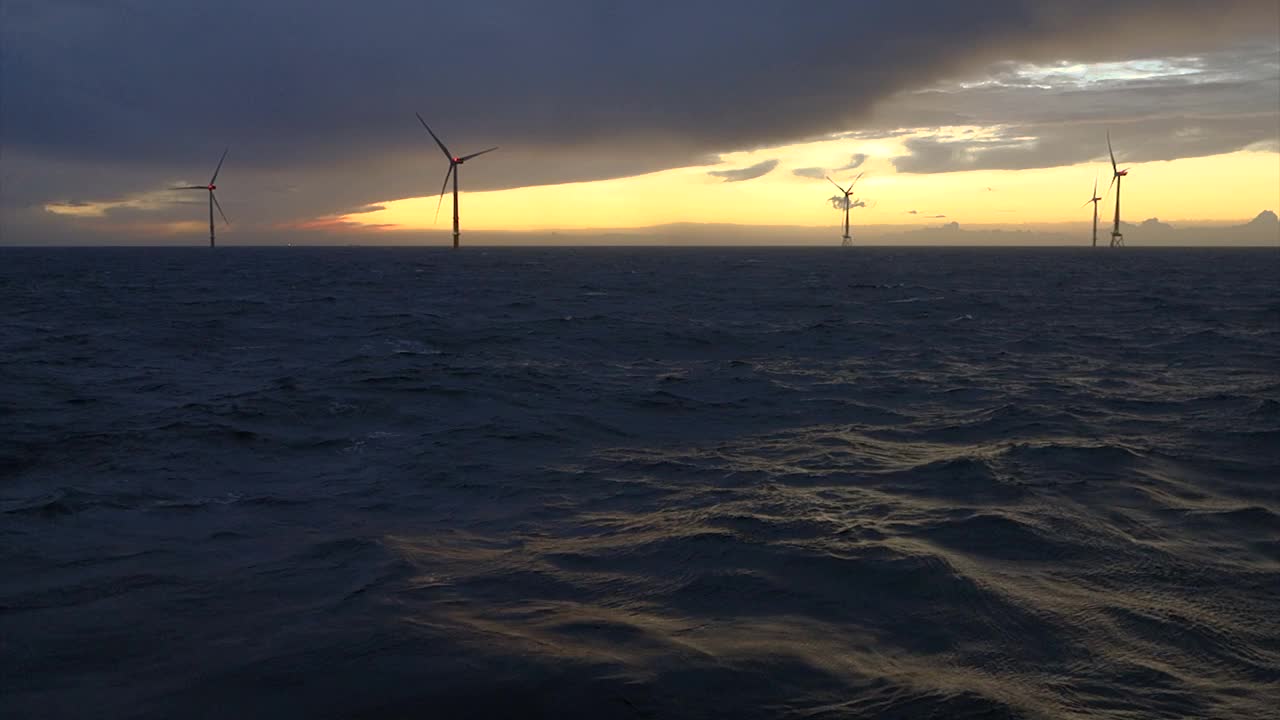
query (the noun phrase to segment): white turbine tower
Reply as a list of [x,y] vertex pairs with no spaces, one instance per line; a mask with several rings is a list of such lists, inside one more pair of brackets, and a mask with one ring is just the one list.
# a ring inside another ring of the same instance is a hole
[[1086,201],[1081,207],[1093,203],[1093,223],[1092,246],[1097,247],[1097,235],[1099,218],[1098,207],[1097,205],[1103,198],[1096,196],[1097,184],[1097,179],[1095,176],[1095,182],[1091,195],[1091,199]]
[[444,179],[438,202],[436,214],[437,219],[444,192],[448,185],[451,174],[453,179],[453,248],[457,249],[459,245],[460,232],[459,223],[458,184],[458,169],[460,165],[473,158],[499,148],[494,147],[461,157],[453,155],[427,124],[420,114],[415,113],[423,126],[435,141],[449,161],[449,168]]
[[1124,247],[1123,235],[1120,231],[1121,205],[1121,179],[1129,173],[1129,167],[1122,171],[1118,169],[1108,130],[1107,136],[1108,148],[1113,172],[1112,183],[1115,187],[1116,194],[1114,222],[1113,229],[1111,233],[1111,247]]

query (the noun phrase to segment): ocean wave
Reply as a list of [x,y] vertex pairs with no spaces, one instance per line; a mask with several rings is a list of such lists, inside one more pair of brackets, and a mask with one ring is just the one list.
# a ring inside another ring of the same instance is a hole
[[222,249],[8,250],[0,267],[0,374],[0,621],[4,642],[0,711],[6,717],[183,717],[215,714],[284,717],[516,716],[527,717],[1268,717],[1279,678],[1280,495],[1280,386],[1275,265],[1250,252],[1127,250],[1123,257],[1065,250],[633,250]]

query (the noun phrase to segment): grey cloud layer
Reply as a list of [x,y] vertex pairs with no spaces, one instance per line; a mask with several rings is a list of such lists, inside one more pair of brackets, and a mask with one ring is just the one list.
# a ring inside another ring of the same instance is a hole
[[757,178],[767,174],[777,167],[779,161],[775,159],[770,159],[745,168],[725,170],[708,171],[708,175],[715,177],[723,178],[725,182],[738,182]]
[[[503,146],[501,164],[467,166],[463,184],[472,189],[619,176],[703,161],[713,153],[787,142],[859,126],[878,100],[1004,59],[1113,58],[1120,46],[1135,54],[1198,51],[1275,28],[1277,10],[1270,0],[1233,0],[1211,4],[1189,0],[994,0],[976,5],[937,0],[902,3],[831,1],[799,6],[767,0],[742,0],[728,13],[720,2],[599,3],[588,0],[435,4],[419,0],[274,2],[240,0],[195,4],[139,0],[6,0],[0,52],[5,97],[0,112],[6,158],[5,204],[101,198],[104,193],[149,190],[157,177],[195,177],[226,142],[233,146],[226,179],[257,197],[278,186],[305,186],[307,191],[256,203],[270,216],[358,207],[375,200],[436,192],[440,169],[411,113],[423,111],[454,148]],[[1095,32],[1078,33],[1076,17],[1089,17]]]
[[918,138],[906,141],[909,154],[893,160],[898,172],[925,173],[988,169],[1021,169],[1053,167],[1106,157],[1105,132],[1113,132],[1119,161],[1133,163],[1212,155],[1251,147],[1280,150],[1280,47],[1264,44],[1205,54],[1194,68],[1177,68],[1182,74],[1101,81],[1084,88],[1053,81],[1031,83],[1010,73],[993,75],[988,86],[968,89],[953,88],[911,93],[886,106],[888,111],[874,121],[887,130],[913,119],[930,118],[934,125],[967,125],[997,128],[993,133],[968,137]]

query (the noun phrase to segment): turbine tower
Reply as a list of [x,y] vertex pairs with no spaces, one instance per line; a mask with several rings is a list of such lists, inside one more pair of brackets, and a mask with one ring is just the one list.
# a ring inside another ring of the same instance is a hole
[[459,227],[458,180],[458,167],[466,161],[499,148],[494,147],[461,157],[453,155],[427,124],[420,114],[415,113],[423,126],[435,141],[450,163],[440,193],[436,214],[437,219],[444,192],[448,185],[451,174],[453,179],[453,248],[457,249],[459,245],[460,232]]
[[1121,203],[1121,179],[1127,175],[1129,167],[1122,171],[1118,170],[1108,131],[1107,136],[1108,147],[1113,173],[1112,183],[1115,187],[1116,194],[1114,222],[1113,229],[1111,233],[1111,247],[1124,247],[1123,235],[1120,231]]
[[1104,199],[1096,195],[1097,185],[1097,179],[1095,176],[1095,181],[1090,201],[1089,199],[1081,207],[1092,203],[1094,207],[1093,210],[1093,224],[1092,247],[1097,247],[1097,236],[1099,216],[1097,203]]
[[844,232],[842,238],[842,247],[852,247],[850,232],[850,226],[849,213],[854,201],[850,199],[857,181],[866,173],[860,173],[851,183],[848,189],[842,187],[829,177],[823,176],[843,193],[844,224],[843,228]]
[[209,224],[210,232],[209,241],[211,249],[216,246],[215,240],[214,207],[217,206],[217,210],[226,224],[231,225],[215,196],[216,180],[218,174],[229,149],[225,148],[223,153],[208,184],[206,185],[175,187],[174,190],[207,190],[209,199]]

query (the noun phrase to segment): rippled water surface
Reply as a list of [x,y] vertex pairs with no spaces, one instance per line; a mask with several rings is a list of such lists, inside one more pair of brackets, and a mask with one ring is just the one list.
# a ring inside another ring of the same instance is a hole
[[0,714],[7,718],[416,718],[475,717],[1084,718],[1272,718],[1280,695],[1280,252],[1187,250],[591,249],[222,249],[0,250]]

